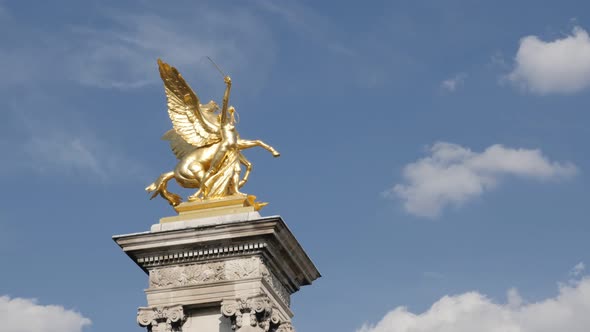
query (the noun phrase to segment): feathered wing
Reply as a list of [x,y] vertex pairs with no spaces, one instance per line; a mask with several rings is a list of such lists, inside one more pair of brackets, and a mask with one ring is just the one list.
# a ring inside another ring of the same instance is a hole
[[171,149],[178,160],[182,159],[188,154],[195,151],[195,146],[188,143],[173,129],[171,129],[162,136],[162,139],[169,141]]
[[[213,117],[202,114],[199,105],[199,100],[197,96],[177,70],[177,69],[158,59],[160,75],[164,84],[167,98],[168,113],[173,125],[174,131],[187,143],[193,146],[192,149],[212,144],[220,141],[221,139],[219,132],[219,123],[212,121]],[[184,151],[186,147],[179,148],[178,151]],[[169,139],[173,145],[173,140]],[[178,156],[177,152],[174,153]]]

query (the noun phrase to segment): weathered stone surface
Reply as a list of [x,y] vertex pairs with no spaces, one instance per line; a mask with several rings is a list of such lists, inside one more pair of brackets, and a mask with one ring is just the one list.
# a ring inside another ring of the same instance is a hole
[[140,308],[137,321],[149,331],[220,332],[230,332],[232,326],[237,332],[258,331],[283,332],[294,331],[291,324],[290,296],[302,286],[310,284],[320,276],[317,270],[280,217],[272,217],[253,219],[246,215],[243,220],[217,218],[206,222],[182,221],[160,224],[166,229],[153,227],[151,232],[114,236],[115,240],[132,260],[149,275],[149,286],[146,292],[149,308]]
[[200,218],[194,218],[190,215],[186,216],[181,220],[182,216],[169,217],[161,219],[179,219],[173,222],[167,222],[151,225],[151,232],[174,230],[177,229],[181,229],[189,227],[199,227],[203,226],[221,224],[251,220],[262,219],[261,215],[256,211],[249,211],[243,212]]
[[149,285],[151,289],[170,287],[205,284],[213,282],[222,281],[241,280],[249,278],[261,278],[265,280],[276,293],[278,297],[288,305],[290,305],[290,295],[278,278],[268,269],[261,257],[255,256],[248,258],[244,258],[230,259],[225,261],[158,268],[149,271]]

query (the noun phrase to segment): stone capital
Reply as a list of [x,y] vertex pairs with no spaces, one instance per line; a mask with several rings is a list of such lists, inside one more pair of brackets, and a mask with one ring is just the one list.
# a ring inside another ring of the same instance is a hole
[[249,325],[253,327],[258,327],[262,331],[281,331],[286,332],[295,331],[291,329],[276,330],[282,328],[283,324],[286,327],[291,325],[290,322],[284,321],[279,317],[277,308],[272,303],[268,296],[264,295],[245,299],[226,300],[222,302],[221,311],[222,315],[231,319],[231,325],[233,330],[238,330],[244,326]]
[[181,331],[181,327],[185,320],[185,314],[182,305],[177,305],[173,306],[149,307],[138,308],[137,321],[141,327],[146,327],[148,332],[174,332]]

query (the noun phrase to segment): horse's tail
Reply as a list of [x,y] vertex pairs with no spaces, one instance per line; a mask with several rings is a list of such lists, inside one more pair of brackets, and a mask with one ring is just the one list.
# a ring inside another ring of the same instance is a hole
[[173,193],[167,191],[167,182],[175,177],[174,172],[170,172],[164,173],[159,176],[158,179],[145,188],[148,193],[152,193],[150,199],[154,198],[159,194],[165,199],[173,206],[179,205],[182,201],[181,197]]

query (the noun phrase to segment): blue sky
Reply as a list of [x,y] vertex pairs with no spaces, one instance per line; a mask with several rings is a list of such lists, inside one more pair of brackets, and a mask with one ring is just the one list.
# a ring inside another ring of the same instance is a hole
[[[218,2],[176,1],[173,5],[147,1],[73,1],[47,2],[0,0],[0,136],[2,199],[0,205],[0,255],[3,265],[0,281],[0,317],[17,319],[29,307],[46,315],[26,318],[30,323],[56,317],[62,326],[39,327],[37,331],[140,331],[135,322],[136,308],[145,305],[146,276],[112,243],[111,235],[142,231],[174,211],[162,200],[149,201],[143,188],[176,162],[161,135],[171,127],[156,63],[158,56],[177,67],[203,100],[221,100],[223,80],[203,57],[212,56],[233,79],[232,103],[241,115],[240,136],[263,139],[283,153],[277,160],[261,149],[246,152],[255,169],[245,190],[271,203],[262,214],[283,216],[324,277],[292,297],[298,331],[405,332],[412,326],[417,332],[474,330],[469,326],[510,329],[518,327],[533,332],[582,331],[590,304],[590,282],[583,267],[589,262],[590,158],[587,152],[590,92],[590,3],[583,1],[373,1],[364,3],[340,1],[286,1]],[[550,316],[549,303],[554,303],[573,315],[568,319]],[[531,317],[550,317],[554,328],[533,326]],[[459,323],[444,322],[441,311],[457,315]],[[18,323],[13,331],[36,330]]]

